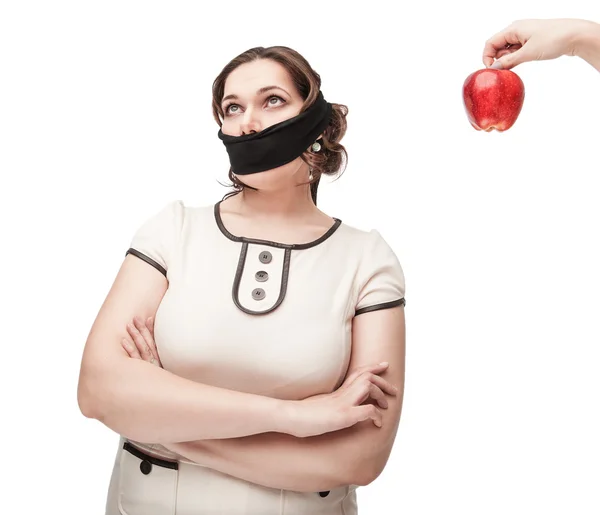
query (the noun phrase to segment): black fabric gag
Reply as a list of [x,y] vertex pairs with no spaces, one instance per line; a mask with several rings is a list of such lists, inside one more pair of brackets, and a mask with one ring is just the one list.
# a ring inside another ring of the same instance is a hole
[[279,167],[294,160],[300,156],[310,147],[329,125],[332,112],[332,105],[324,99],[323,94],[319,91],[317,99],[310,108],[294,117],[270,126],[259,132],[240,136],[225,135],[220,128],[217,135],[223,142],[228,153],[233,173],[237,175],[247,175]]

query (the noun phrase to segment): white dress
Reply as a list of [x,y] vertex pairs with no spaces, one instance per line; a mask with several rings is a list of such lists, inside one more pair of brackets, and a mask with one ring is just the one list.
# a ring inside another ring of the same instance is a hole
[[[145,222],[136,232],[127,251],[153,266],[168,278],[169,286],[157,310],[154,329],[157,348],[164,368],[179,376],[210,385],[283,399],[299,399],[336,390],[342,384],[350,360],[352,318],[368,311],[403,305],[405,286],[403,270],[396,255],[377,230],[365,231],[346,225],[338,219],[324,235],[310,243],[293,245],[234,236],[224,226],[220,216],[220,203],[191,208],[178,200],[169,203]],[[305,493],[263,487],[190,462],[157,444],[134,442],[121,437],[109,488],[106,515],[192,515],[216,514],[239,515],[357,514],[355,484],[325,492]]]

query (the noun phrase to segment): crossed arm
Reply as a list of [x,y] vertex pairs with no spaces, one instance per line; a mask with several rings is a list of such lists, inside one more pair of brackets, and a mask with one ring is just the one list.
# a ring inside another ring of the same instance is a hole
[[404,308],[403,306],[360,314],[353,321],[352,351],[349,373],[356,368],[380,361],[386,361],[390,364],[383,377],[400,389],[397,396],[387,396],[389,407],[383,411],[383,426],[379,429],[369,420],[343,430],[306,438],[300,438],[281,433],[262,433],[245,437],[166,444],[167,448],[195,462],[233,476],[271,488],[310,492],[329,490],[348,484],[365,485],[373,481],[383,470],[391,452],[400,420],[403,399],[405,360],[405,327]]

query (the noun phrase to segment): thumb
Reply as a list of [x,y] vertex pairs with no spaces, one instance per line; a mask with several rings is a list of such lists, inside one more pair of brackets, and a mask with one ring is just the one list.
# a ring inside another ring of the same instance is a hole
[[528,52],[525,46],[524,46],[511,53],[507,53],[507,54],[497,59],[489,68],[496,69],[509,69],[513,68],[518,65],[530,60],[532,59],[528,56]]

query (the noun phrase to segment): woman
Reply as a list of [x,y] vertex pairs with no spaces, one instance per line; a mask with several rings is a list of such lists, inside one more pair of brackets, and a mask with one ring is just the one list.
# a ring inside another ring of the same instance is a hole
[[[344,164],[345,151],[340,142],[346,130],[346,106],[328,103],[320,89],[320,78],[300,55],[285,47],[248,50],[229,63],[213,83],[213,109],[231,164],[230,176],[238,189],[214,205],[191,208],[172,201],[137,229],[113,287],[92,328],[83,357],[79,398],[84,414],[96,418],[121,435],[107,505],[108,514],[211,513],[287,513],[356,513],[354,487],[369,483],[380,473],[391,449],[400,414],[401,399],[393,385],[401,389],[404,367],[404,275],[395,254],[377,231],[360,231],[320,211],[315,203],[320,175],[337,173]],[[144,320],[156,313],[154,331],[162,367],[128,357],[121,345],[127,322],[137,314]],[[235,461],[202,446],[209,440],[237,454]],[[224,458],[227,470],[216,461]]]
[[[90,333],[82,361],[79,400],[83,414],[98,419],[122,435],[112,476],[106,510],[108,514],[214,513],[243,514],[357,513],[355,487],[368,484],[382,472],[393,444],[402,406],[404,375],[404,275],[396,256],[377,231],[359,231],[315,208],[320,175],[340,172],[345,152],[340,143],[345,131],[345,107],[324,101],[318,74],[293,50],[280,47],[245,52],[226,66],[213,85],[213,108],[232,166],[229,174],[236,190],[214,206],[190,208],[173,201],[137,230],[123,265]],[[557,37],[583,28],[583,21],[554,21],[518,22],[487,42],[483,62],[489,66],[495,57],[510,68],[510,55],[523,61],[575,52],[596,66],[600,57],[591,23],[588,37]],[[539,54],[540,42],[552,53]]]

